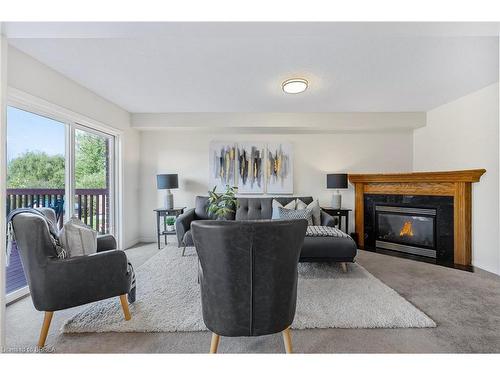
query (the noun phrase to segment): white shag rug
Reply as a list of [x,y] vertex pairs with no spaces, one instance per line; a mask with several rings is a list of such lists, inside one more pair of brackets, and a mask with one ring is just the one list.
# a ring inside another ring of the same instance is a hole
[[[181,249],[169,245],[136,270],[137,278],[137,301],[130,306],[132,319],[125,322],[118,297],[90,304],[88,308],[69,319],[62,329],[64,333],[103,332],[158,332],[199,331],[206,330],[202,317],[200,289],[197,279],[197,258],[193,249],[187,249],[186,256],[180,257]],[[300,263],[299,268],[299,277],[296,315],[291,328],[297,329],[316,328],[387,328],[436,327],[435,322],[392,289],[376,278],[358,264],[349,264],[349,273],[343,273],[338,264],[316,263]]]

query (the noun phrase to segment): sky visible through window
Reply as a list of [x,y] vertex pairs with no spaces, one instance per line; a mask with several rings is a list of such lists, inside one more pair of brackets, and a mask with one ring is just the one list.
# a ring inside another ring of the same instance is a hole
[[7,160],[9,161],[28,151],[41,151],[51,155],[64,155],[65,151],[65,125],[60,122],[35,114],[9,106],[7,109]]

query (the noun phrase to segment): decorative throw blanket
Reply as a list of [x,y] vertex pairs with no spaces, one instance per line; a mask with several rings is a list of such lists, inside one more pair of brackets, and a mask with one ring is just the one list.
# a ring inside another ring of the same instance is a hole
[[48,228],[50,233],[50,237],[57,257],[61,259],[65,259],[67,257],[67,253],[63,248],[60,243],[58,234],[57,225],[48,218],[41,212],[34,208],[19,208],[10,212],[7,218],[7,235],[6,258],[6,263],[8,267],[9,261],[12,248],[12,244],[15,240],[15,234],[13,228],[12,221],[14,217],[18,214],[23,213],[27,213],[39,216],[44,220]]
[[307,229],[306,233],[306,237],[330,237],[349,238],[349,235],[334,227],[324,226],[308,226]]
[[134,303],[136,299],[136,277],[134,269],[130,261],[128,261],[127,273],[131,273],[131,285],[129,293],[127,294],[127,298],[129,303]]

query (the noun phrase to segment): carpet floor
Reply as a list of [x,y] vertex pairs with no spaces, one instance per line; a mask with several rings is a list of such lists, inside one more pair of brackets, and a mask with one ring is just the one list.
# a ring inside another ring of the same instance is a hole
[[[198,259],[192,252],[186,256],[181,256],[176,246],[168,246],[136,270],[137,280],[137,301],[129,307],[133,318],[129,321],[125,321],[117,298],[108,299],[91,304],[86,310],[78,313],[63,326],[63,333],[104,332],[169,332],[202,331],[206,329],[202,319],[200,286],[197,282]],[[338,264],[320,263],[301,263],[298,270],[297,307],[292,329],[321,328],[386,328],[435,327],[435,323],[426,315],[359,265],[351,264],[347,273],[342,272]]]
[[[438,324],[432,329],[399,328],[395,329],[314,329],[294,330],[292,334],[295,352],[300,353],[500,353],[500,277],[481,270],[472,273],[366,251],[358,251],[357,263],[413,304],[421,309]],[[55,312],[47,342],[48,348],[58,353],[207,353],[210,343],[210,332],[175,332],[145,333],[141,332],[119,333],[115,332],[97,333],[63,334],[60,330],[66,320],[89,307],[83,306]],[[33,348],[37,341],[44,314],[34,309],[30,298],[26,297],[8,306],[6,310],[6,348],[13,351]],[[227,353],[280,353],[284,351],[281,335],[271,335],[255,338],[222,338],[218,352]],[[127,251],[128,256],[136,268],[158,252],[156,244],[141,244]]]

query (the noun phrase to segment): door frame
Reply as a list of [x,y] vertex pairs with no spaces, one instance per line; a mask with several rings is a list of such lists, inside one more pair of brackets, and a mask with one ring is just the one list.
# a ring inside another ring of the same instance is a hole
[[[6,37],[0,31],[0,194],[6,195],[6,167],[6,120],[7,98],[7,60],[8,46]],[[6,273],[5,267],[6,263],[5,250],[5,246],[6,220],[5,215],[0,215],[0,351],[5,347],[6,306],[5,291],[6,287],[5,283],[6,279],[5,277]],[[5,213],[6,207],[6,200],[0,200],[0,212]],[[2,22],[0,22],[0,27],[2,26]]]

